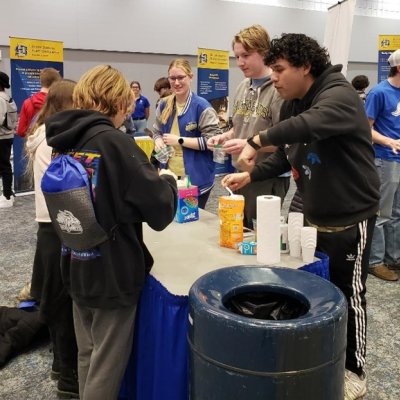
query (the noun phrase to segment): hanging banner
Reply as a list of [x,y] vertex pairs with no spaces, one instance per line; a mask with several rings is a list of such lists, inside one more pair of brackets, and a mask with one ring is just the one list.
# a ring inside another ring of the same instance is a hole
[[390,67],[388,63],[388,58],[395,50],[400,49],[400,35],[379,35],[378,46],[378,83],[388,78]]
[[[229,51],[212,49],[198,48],[198,67],[197,94],[209,101],[216,111],[220,122],[220,128],[224,130],[229,129],[228,102],[229,66]],[[230,156],[226,155],[224,164],[216,163],[216,174],[228,173],[233,171]]]
[[342,72],[346,77],[347,71],[348,61],[350,45],[356,0],[345,0],[336,4],[328,9],[327,23],[326,25],[324,39],[324,46],[328,49],[332,64],[343,64]]
[[[12,96],[15,101],[20,112],[23,102],[33,94],[41,90],[39,76],[41,69],[50,67],[57,69],[63,77],[63,42],[24,38],[10,37],[10,56],[11,84]],[[25,174],[26,163],[23,148],[24,140],[15,134],[13,146],[14,184],[14,190],[17,192],[31,190],[31,185],[24,176]]]

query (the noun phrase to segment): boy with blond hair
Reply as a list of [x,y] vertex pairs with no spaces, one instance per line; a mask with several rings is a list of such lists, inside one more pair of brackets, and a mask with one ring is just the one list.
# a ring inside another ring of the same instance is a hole
[[[128,83],[119,71],[108,65],[99,65],[86,72],[78,82],[73,93],[74,110],[60,112],[49,118],[46,124],[46,136],[48,144],[58,152],[68,152],[80,161],[86,169],[90,177],[94,210],[98,223],[108,236],[94,247],[86,248],[82,251],[63,247],[61,265],[63,279],[73,300],[73,314],[78,347],[78,371],[80,400],[116,399],[132,347],[136,307],[145,279],[153,264],[153,260],[143,241],[142,223],[146,222],[153,230],[162,231],[174,218],[177,203],[175,179],[169,175],[159,175],[149,162],[145,154],[130,137],[118,129],[131,111],[133,96]],[[82,245],[89,238],[84,231],[81,236]]]
[[[282,100],[273,85],[270,78],[271,72],[270,68],[264,64],[264,59],[270,48],[270,38],[266,30],[261,25],[253,25],[243,29],[233,37],[232,48],[238,65],[246,78],[239,84],[234,98],[232,119],[233,127],[228,131],[220,135],[215,136],[209,139],[208,144],[209,148],[213,150],[214,145],[223,143],[223,148],[225,152],[232,155],[232,163],[235,168],[240,171],[237,161],[238,156],[247,143],[248,138],[255,133],[268,128],[279,122],[280,109]],[[253,182],[237,192],[245,196],[244,225],[252,229],[252,220],[256,218],[256,200],[258,195],[276,195],[284,199],[290,184],[290,173],[282,175],[284,176],[264,180],[260,182]],[[257,153],[258,160],[264,160],[275,150],[275,146],[270,146]]]

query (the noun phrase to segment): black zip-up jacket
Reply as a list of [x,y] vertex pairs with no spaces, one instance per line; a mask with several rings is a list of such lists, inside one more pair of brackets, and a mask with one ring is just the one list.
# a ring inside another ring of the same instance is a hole
[[[69,110],[53,115],[46,123],[46,136],[49,146],[60,152],[70,151],[98,154],[100,161],[94,172],[96,180],[92,181],[95,213],[99,223],[108,235],[109,239],[90,252],[72,252],[64,248],[61,265],[63,278],[74,301],[79,305],[98,308],[115,308],[134,305],[137,301],[146,276],[153,264],[153,259],[143,242],[142,223],[146,222],[153,230],[162,231],[173,219],[176,211],[177,197],[176,182],[170,175],[160,176],[148,160],[145,154],[129,136],[114,128],[109,118],[95,111],[81,110]],[[86,134],[90,128],[90,136]]]
[[315,81],[303,99],[284,102],[281,109],[281,122],[260,134],[261,143],[270,143],[280,147],[265,161],[256,165],[251,174],[251,181],[261,180],[279,175],[291,168],[293,176],[303,199],[305,216],[311,223],[322,226],[348,226],[368,218],[377,213],[379,206],[379,179],[374,162],[374,154],[372,146],[371,130],[365,113],[363,104],[357,93],[341,73],[341,65],[328,67]]

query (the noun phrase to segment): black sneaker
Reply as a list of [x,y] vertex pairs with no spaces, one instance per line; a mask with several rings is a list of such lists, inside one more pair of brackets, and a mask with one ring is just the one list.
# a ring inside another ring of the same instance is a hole
[[79,399],[79,388],[77,372],[76,370],[68,370],[66,371],[61,371],[58,382],[57,388],[57,392],[58,398],[63,399]]

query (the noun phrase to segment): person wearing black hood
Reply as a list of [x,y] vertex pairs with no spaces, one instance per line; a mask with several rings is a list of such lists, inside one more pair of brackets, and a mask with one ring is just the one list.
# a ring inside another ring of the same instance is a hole
[[[272,40],[271,47],[265,61],[272,70],[271,80],[284,101],[281,110],[281,122],[251,137],[240,155],[239,160],[246,172],[226,176],[221,183],[234,191],[250,182],[277,176],[290,168],[303,201],[303,213],[308,224],[317,228],[317,249],[329,256],[330,280],[343,291],[348,303],[346,366],[344,385],[344,400],[360,399],[366,392],[366,376],[364,370],[366,351],[366,284],[372,236],[379,205],[379,180],[375,166],[371,132],[362,101],[341,72],[342,65],[332,66],[327,51],[313,39],[303,34],[283,34],[281,38]],[[271,144],[279,147],[268,159],[255,166],[256,149]]]
[[145,154],[130,137],[118,129],[129,113],[133,98],[128,82],[119,71],[108,65],[99,65],[86,72],[78,82],[73,92],[73,104],[76,109],[57,113],[46,121],[46,142],[57,152],[67,152],[82,162],[91,178],[92,195],[97,221],[109,238],[94,248],[83,251],[79,251],[63,247],[61,265],[63,279],[73,299],[74,323],[78,347],[78,368],[79,390],[81,400],[103,399],[116,399],[132,347],[136,307],[145,279],[153,264],[153,259],[143,241],[142,223],[146,222],[152,229],[159,231],[167,227],[175,215],[177,203],[176,179],[164,171],[159,174],[149,162]]

